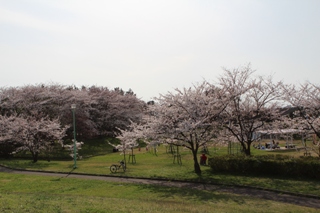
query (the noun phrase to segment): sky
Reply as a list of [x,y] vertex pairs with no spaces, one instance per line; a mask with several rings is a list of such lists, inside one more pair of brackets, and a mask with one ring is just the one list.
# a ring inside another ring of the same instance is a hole
[[309,81],[316,84],[320,84],[320,0],[141,0],[0,0],[0,87],[6,87],[56,83],[64,85],[87,86],[102,86],[111,89],[119,87],[126,91],[130,89],[142,100],[147,101],[178,88],[189,87],[204,80],[214,82],[223,72],[223,68],[232,69],[250,64],[256,75],[273,76],[274,80],[293,84],[297,84]]

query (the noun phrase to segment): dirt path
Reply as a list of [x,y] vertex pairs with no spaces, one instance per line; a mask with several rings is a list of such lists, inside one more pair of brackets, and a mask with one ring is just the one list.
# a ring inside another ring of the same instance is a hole
[[253,197],[287,203],[319,209],[320,209],[320,198],[314,197],[301,196],[280,192],[264,190],[245,187],[229,186],[216,185],[212,184],[198,183],[184,182],[176,181],[156,180],[152,179],[132,178],[115,177],[98,175],[77,174],[69,173],[71,174],[60,173],[44,172],[40,172],[20,170],[15,170],[3,167],[0,166],[0,172],[4,172],[18,174],[29,174],[36,175],[53,176],[63,178],[75,178],[90,179],[108,181],[115,182],[119,182],[141,184],[150,184],[167,186],[178,187],[184,187],[196,189],[201,190],[209,190],[221,192],[230,193]]

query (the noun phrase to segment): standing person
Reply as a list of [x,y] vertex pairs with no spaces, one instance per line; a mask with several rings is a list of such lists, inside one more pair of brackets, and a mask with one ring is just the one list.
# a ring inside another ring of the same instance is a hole
[[201,157],[200,158],[200,165],[206,165],[207,156],[203,153]]

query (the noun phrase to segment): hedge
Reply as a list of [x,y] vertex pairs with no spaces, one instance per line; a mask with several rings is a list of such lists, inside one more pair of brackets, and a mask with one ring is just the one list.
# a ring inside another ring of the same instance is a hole
[[270,175],[289,176],[320,179],[320,159],[313,157],[306,157],[294,158],[289,156],[283,155],[270,155],[254,156],[232,155],[226,155],[224,156],[215,156],[208,159],[208,163],[212,170],[212,172],[225,172],[235,174],[253,174]]

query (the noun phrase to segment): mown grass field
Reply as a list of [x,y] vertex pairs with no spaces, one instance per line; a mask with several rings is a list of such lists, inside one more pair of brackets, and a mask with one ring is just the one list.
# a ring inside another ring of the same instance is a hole
[[113,183],[104,181],[67,178],[61,178],[41,176],[0,173],[0,211],[3,212],[95,212],[113,212],[117,213],[126,212],[138,213],[149,212],[155,213],[160,212],[165,212],[169,213],[178,212],[185,213],[190,212],[194,213],[199,212],[237,212],[235,213],[264,212],[304,212],[320,212],[316,209],[249,197],[211,191],[190,189],[174,187],[168,187],[153,185],[135,184]]
[[[82,180],[67,178],[56,178],[0,173],[0,207],[1,212],[294,212],[320,212],[314,209],[242,196],[208,191],[201,191],[171,187],[165,187],[105,182],[105,181]],[[320,180],[313,180],[297,179],[293,177],[288,178],[219,174],[211,174],[209,166],[202,166],[202,175],[198,176],[193,171],[193,163],[190,151],[183,149],[179,150],[182,157],[182,165],[173,162],[172,154],[166,152],[166,147],[161,145],[158,149],[157,155],[153,152],[144,148],[134,150],[136,164],[127,163],[127,171],[112,174],[109,169],[110,164],[116,163],[125,157],[119,153],[111,153],[87,158],[77,161],[77,168],[73,170],[73,159],[62,161],[57,160],[47,161],[41,160],[36,163],[32,163],[31,159],[1,159],[0,164],[10,167],[31,170],[82,173],[116,176],[122,176],[156,178],[201,181],[224,184],[246,185],[305,194],[311,194],[320,196]],[[227,147],[212,148],[210,150],[210,155],[223,155],[227,153]],[[289,150],[284,153],[295,156],[304,154],[295,150]],[[253,154],[273,154],[270,152],[253,149]]]

